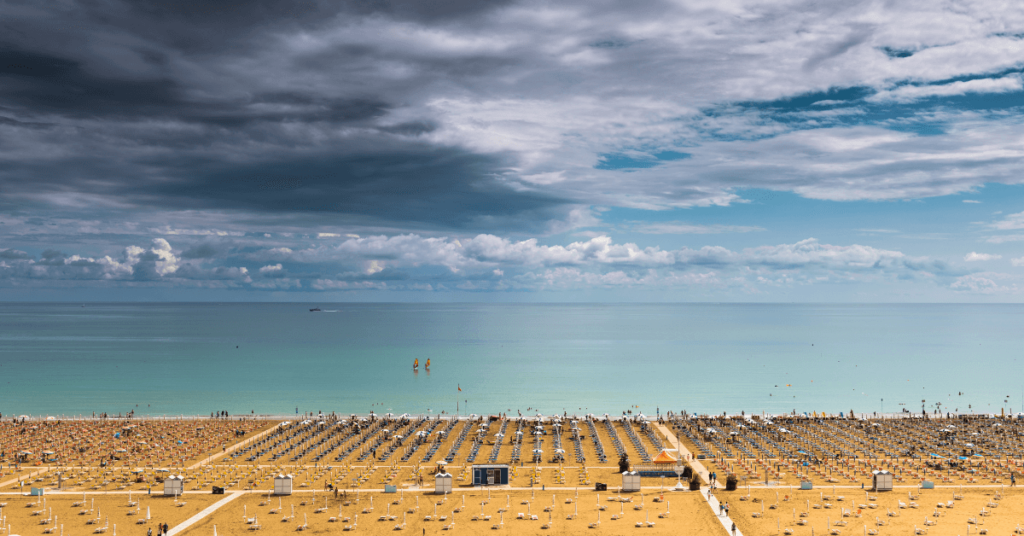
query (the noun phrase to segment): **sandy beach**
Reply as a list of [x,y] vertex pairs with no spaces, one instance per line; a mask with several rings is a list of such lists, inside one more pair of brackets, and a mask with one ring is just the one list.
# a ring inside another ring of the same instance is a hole
[[[232,534],[257,530],[274,532],[355,530],[376,532],[406,530],[422,532],[511,530],[534,533],[619,532],[639,526],[652,533],[721,534],[734,522],[743,534],[822,533],[827,525],[844,533],[877,530],[879,534],[912,534],[916,525],[932,534],[965,534],[967,526],[1013,531],[1021,518],[1022,495],[1010,485],[1023,465],[1020,421],[997,417],[856,419],[818,416],[735,417],[664,416],[660,419],[553,416],[507,419],[324,415],[289,421],[266,419],[98,420],[5,422],[0,431],[4,456],[1,503],[8,527],[22,535],[63,527],[74,534],[103,527],[141,536],[149,526],[136,523],[148,507],[152,522],[167,522],[175,534]],[[621,493],[620,457],[624,455],[634,471],[668,471],[666,477],[644,476],[638,492]],[[474,486],[473,465],[507,467],[508,484]],[[675,469],[696,472],[702,491],[676,491]],[[894,491],[871,492],[873,470],[894,473]],[[163,481],[173,474],[182,476],[184,494],[179,498],[163,496]],[[446,496],[434,494],[435,472],[452,474],[452,492]],[[292,494],[274,495],[275,476],[290,475]],[[729,518],[716,515],[719,499],[732,507]],[[43,497],[26,497],[31,488],[43,489]],[[706,494],[714,474],[715,499]],[[599,482],[608,485],[607,491],[594,491]],[[723,490],[733,478],[737,490]],[[659,454],[671,463],[654,464]]]

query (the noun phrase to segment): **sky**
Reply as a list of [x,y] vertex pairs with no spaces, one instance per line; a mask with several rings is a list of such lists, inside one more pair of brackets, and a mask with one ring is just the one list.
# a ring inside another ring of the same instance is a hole
[[125,2],[115,0],[0,3],[0,301],[498,301],[1019,302],[1024,288],[1024,5],[1003,1],[698,1],[602,2],[332,0]]

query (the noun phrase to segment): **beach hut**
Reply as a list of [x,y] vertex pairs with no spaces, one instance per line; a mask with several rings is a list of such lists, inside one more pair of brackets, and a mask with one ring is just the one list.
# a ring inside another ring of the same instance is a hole
[[485,485],[508,485],[509,481],[509,466],[506,464],[481,464],[479,465],[473,465],[472,469],[474,486]]
[[166,496],[180,496],[183,491],[183,477],[179,475],[170,475],[164,479],[164,490],[163,494]]
[[435,476],[435,494],[443,494],[452,493],[453,489],[453,478],[451,474],[442,471],[437,473]]
[[280,474],[274,477],[274,495],[291,495],[292,493],[293,476],[289,474]]
[[876,470],[872,472],[873,478],[872,476],[873,489],[876,491],[892,491],[893,487],[893,474],[886,470]]
[[626,471],[622,473],[622,492],[631,492],[640,491],[641,487],[641,476],[639,472],[633,471]]

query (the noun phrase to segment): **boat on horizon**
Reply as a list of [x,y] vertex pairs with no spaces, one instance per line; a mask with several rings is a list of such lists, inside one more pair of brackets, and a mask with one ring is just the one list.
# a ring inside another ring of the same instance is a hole
[[310,312],[322,312],[322,311],[319,307],[315,307],[310,309]]

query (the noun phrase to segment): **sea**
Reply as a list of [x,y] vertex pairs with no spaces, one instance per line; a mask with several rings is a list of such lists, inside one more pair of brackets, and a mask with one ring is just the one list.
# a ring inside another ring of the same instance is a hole
[[895,413],[900,412],[1016,413],[1024,410],[1024,305],[906,304],[562,304],[8,303],[0,304],[0,413],[5,418],[18,415],[71,417],[107,413],[173,417],[211,414],[292,416],[306,412],[452,414],[662,414],[668,411],[710,414],[817,412]]

